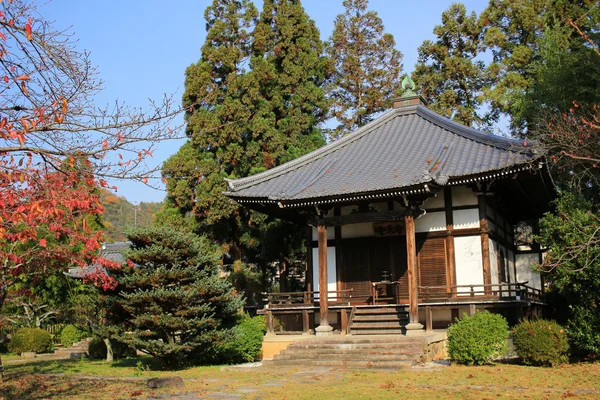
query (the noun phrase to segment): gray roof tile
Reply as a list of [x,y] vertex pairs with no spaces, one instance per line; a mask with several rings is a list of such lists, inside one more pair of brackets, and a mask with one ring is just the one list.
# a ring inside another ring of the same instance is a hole
[[413,106],[390,111],[378,119],[341,139],[297,159],[262,173],[238,180],[228,180],[230,189],[226,194],[234,198],[256,198],[283,201],[308,199],[413,187],[432,181],[442,185],[451,179],[493,171],[528,163],[540,157],[529,150],[524,150],[521,142],[481,132],[451,121],[421,106]]

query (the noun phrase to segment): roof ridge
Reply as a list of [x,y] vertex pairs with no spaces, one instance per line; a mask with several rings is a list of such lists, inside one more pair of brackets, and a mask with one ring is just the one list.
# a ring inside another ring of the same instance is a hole
[[505,150],[518,151],[522,152],[523,150],[521,141],[514,139],[507,138],[490,133],[487,133],[480,130],[463,125],[448,118],[440,115],[430,110],[426,107],[418,105],[416,112],[419,116],[451,132],[459,135],[464,138],[476,141],[476,142],[496,147]]
[[248,177],[237,179],[232,179],[224,178],[228,183],[230,190],[234,192],[240,189],[275,178],[283,174],[309,163],[317,160],[361,138],[379,126],[400,115],[405,115],[417,113],[418,106],[410,106],[399,109],[393,109],[386,113],[384,115],[352,132],[338,140],[327,144],[298,158],[263,172]]

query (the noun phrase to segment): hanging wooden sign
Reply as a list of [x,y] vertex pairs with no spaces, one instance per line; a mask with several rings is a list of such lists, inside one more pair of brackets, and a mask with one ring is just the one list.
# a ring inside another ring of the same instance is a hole
[[405,235],[405,224],[403,219],[399,221],[378,222],[373,224],[375,236],[392,236]]

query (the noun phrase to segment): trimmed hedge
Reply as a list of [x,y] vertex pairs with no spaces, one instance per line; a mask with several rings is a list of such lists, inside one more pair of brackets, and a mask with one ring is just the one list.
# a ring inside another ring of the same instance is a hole
[[19,354],[25,352],[45,353],[52,350],[52,337],[50,333],[44,330],[36,328],[21,328],[14,331],[11,336],[11,340],[8,345],[8,350],[13,353]]
[[522,320],[513,330],[513,342],[517,353],[526,365],[545,366],[555,366],[568,362],[569,352],[569,344],[566,332],[560,325],[553,321],[541,319],[534,319],[532,320]]
[[486,311],[481,311],[472,316],[463,315],[463,318],[454,322],[448,329],[448,351],[451,360],[460,364],[473,365],[482,365],[487,363],[496,358],[505,354],[507,349],[508,325],[506,319],[502,316],[498,314],[493,314]]
[[61,331],[59,337],[60,335],[60,342],[64,347],[68,347],[81,340],[89,336],[85,332],[79,329],[73,325],[69,324],[64,327]]

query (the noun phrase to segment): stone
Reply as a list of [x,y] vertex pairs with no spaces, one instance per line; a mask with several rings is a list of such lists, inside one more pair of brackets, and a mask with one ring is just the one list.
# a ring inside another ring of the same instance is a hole
[[174,377],[156,378],[152,378],[147,381],[147,387],[153,389],[165,387],[178,388],[185,388],[184,382],[181,377],[176,376]]
[[36,357],[36,353],[34,352],[22,352],[21,355],[22,358],[27,359],[31,359]]
[[422,324],[418,323],[410,323],[405,326],[406,331],[405,335],[408,336],[420,336],[425,334],[425,331],[423,330],[424,326]]
[[324,326],[322,325],[315,328],[316,336],[332,336],[333,334],[333,329],[331,326],[327,325]]

